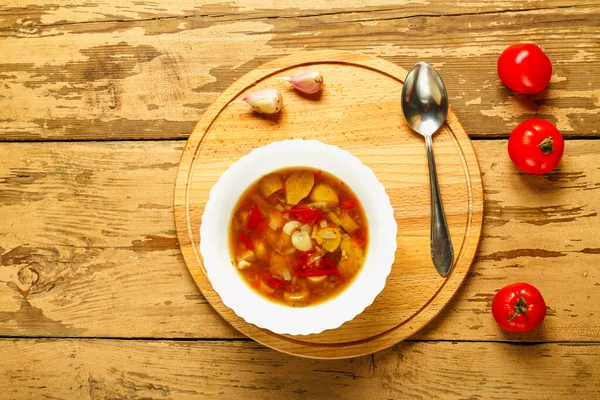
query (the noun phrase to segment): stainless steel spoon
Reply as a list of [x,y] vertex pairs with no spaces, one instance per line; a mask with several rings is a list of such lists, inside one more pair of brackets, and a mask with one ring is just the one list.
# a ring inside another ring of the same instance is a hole
[[402,92],[402,109],[406,120],[413,130],[425,137],[429,167],[431,198],[431,254],[433,262],[438,272],[444,277],[448,275],[452,267],[454,258],[453,249],[440,193],[432,144],[432,137],[445,121],[448,111],[448,99],[445,86],[435,69],[425,62],[419,62],[407,73]]

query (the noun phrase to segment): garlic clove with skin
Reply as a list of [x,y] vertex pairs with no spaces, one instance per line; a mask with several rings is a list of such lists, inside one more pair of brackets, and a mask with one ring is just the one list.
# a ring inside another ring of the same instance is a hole
[[261,114],[277,114],[281,109],[283,104],[281,92],[275,88],[266,88],[251,93],[243,98],[241,101],[247,104],[255,111]]
[[315,70],[306,70],[293,75],[289,77],[280,78],[286,80],[293,86],[293,87],[302,92],[308,94],[312,94],[316,93],[320,91],[322,87],[324,82],[323,77],[319,71]]

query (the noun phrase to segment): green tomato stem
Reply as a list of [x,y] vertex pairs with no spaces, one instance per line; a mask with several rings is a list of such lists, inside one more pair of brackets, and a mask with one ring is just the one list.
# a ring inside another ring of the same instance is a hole
[[508,322],[510,322],[515,319],[518,315],[522,314],[527,315],[528,313],[527,307],[527,303],[523,296],[521,296],[518,300],[514,307],[514,312],[510,318],[509,317]]
[[553,151],[554,149],[552,136],[546,138],[536,146],[540,148],[544,155],[547,155]]

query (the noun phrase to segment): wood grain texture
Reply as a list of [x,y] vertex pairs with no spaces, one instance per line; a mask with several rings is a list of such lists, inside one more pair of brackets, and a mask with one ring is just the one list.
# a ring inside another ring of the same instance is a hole
[[[600,142],[588,140],[568,140],[564,159],[558,170],[540,178],[519,174],[508,161],[505,141],[477,141],[474,145],[482,167],[485,192],[485,225],[477,259],[461,290],[440,315],[409,341],[370,356],[340,361],[320,361],[292,358],[241,338],[204,300],[188,273],[177,245],[172,204],[176,169],[185,142],[0,143],[0,336],[78,337],[74,340],[1,339],[0,393],[2,398],[293,398],[382,398],[599,399],[600,219]],[[4,0],[0,7],[0,141],[185,139],[210,103],[228,86],[249,71],[273,59],[302,50],[343,49],[378,56],[405,68],[420,60],[431,62],[441,73],[449,90],[451,105],[473,138],[505,138],[519,121],[538,115],[555,123],[566,137],[599,138],[600,5],[598,1],[550,0],[523,1],[389,0],[308,2],[257,0],[141,0]],[[535,96],[517,96],[498,83],[495,64],[501,50],[516,42],[537,42],[553,60],[554,71],[549,89]],[[490,316],[491,300],[498,287],[518,281],[529,281],[540,288],[550,308],[543,326],[527,334],[508,334],[499,330]],[[117,340],[123,338],[185,338],[189,340]],[[559,343],[520,345],[502,341]],[[197,342],[188,338],[212,338],[221,340]],[[91,340],[84,337],[106,337],[110,340]],[[429,342],[440,339],[460,342]]]
[[[56,143],[5,143],[0,145],[0,298],[0,336],[21,336],[229,338],[240,336],[235,330],[223,322],[202,297],[188,273],[178,248],[172,205],[177,166],[185,141],[160,141],[156,142]],[[506,155],[506,141],[474,141],[474,147],[480,161],[485,191],[484,230],[476,261],[462,288],[439,316],[414,338],[426,340],[597,341],[600,336],[600,314],[597,309],[600,295],[600,196],[600,141],[578,140],[567,142],[564,158],[557,170],[545,176],[530,176],[518,173]],[[528,281],[540,288],[549,306],[548,315],[542,327],[527,334],[507,334],[498,329],[490,314],[492,297],[500,287],[517,281]]]
[[7,398],[32,399],[88,399],[143,398],[171,399],[212,398],[279,399],[510,399],[558,399],[563,398],[589,400],[600,396],[600,344],[542,344],[526,346],[501,343],[427,342],[406,342],[376,354],[348,360],[327,361],[302,359],[279,353],[248,341],[214,342],[88,340],[18,340],[2,339],[0,345],[3,360],[0,372],[0,389]]
[[[191,274],[205,297],[226,320],[246,335],[273,348],[293,354],[311,357],[348,357],[366,354],[388,347],[413,334],[434,318],[451,298],[467,274],[479,242],[482,221],[483,197],[479,167],[468,136],[451,110],[446,124],[435,136],[436,161],[445,211],[456,255],[452,273],[445,279],[436,272],[430,254],[430,183],[423,138],[412,131],[399,112],[392,116],[389,112],[402,92],[402,81],[396,77],[406,75],[406,71],[382,59],[353,52],[327,50],[298,53],[272,61],[240,78],[211,105],[196,126],[186,145],[180,164],[175,193],[175,217],[180,247]],[[371,169],[386,189],[398,227],[396,258],[384,289],[364,312],[336,329],[305,336],[277,335],[248,323],[225,305],[208,280],[203,257],[199,252],[201,219],[210,191],[230,165],[253,149],[266,143],[298,138],[319,140],[349,151]],[[278,85],[284,94],[283,109],[275,116],[265,118],[232,101],[247,95],[256,89]],[[307,68],[318,69],[326,78],[326,85],[317,96],[298,96],[282,78]]]
[[[37,147],[6,144],[1,145],[0,212],[2,229],[0,233],[0,305],[0,322],[3,332],[13,335],[69,336],[110,335],[125,328],[131,330],[133,336],[231,336],[231,328],[218,319],[190,279],[177,246],[172,204],[175,173],[184,143],[112,143],[98,148],[93,144],[77,143],[66,146],[51,142]],[[183,321],[178,317],[180,312],[196,314],[195,319]],[[90,321],[82,326],[78,322],[82,318]],[[172,320],[167,329],[164,318]]]
[[269,0],[244,0],[228,3],[221,0],[186,0],[162,2],[155,1],[141,2],[133,0],[122,1],[112,0],[97,2],[86,0],[54,0],[50,6],[45,0],[6,0],[0,7],[0,12],[5,16],[3,26],[16,30],[27,28],[31,29],[41,26],[51,26],[82,23],[125,21],[136,21],[150,19],[163,19],[200,16],[214,18],[237,17],[241,13],[252,19],[265,18],[271,15],[300,18],[317,14],[373,13],[379,11],[392,11],[401,12],[407,17],[423,14],[424,10],[433,15],[442,15],[452,10],[457,14],[474,12],[483,13],[514,11],[527,11],[564,8],[572,6],[577,3],[567,0],[542,0],[530,3],[524,3],[519,0],[509,0],[499,3],[493,0],[479,0],[475,3],[471,2],[464,4],[446,0],[419,1],[401,0],[379,0],[356,3],[339,0],[322,2],[316,1],[304,5],[288,0],[273,2]]
[[[506,137],[519,122],[534,115],[549,119],[567,136],[585,137],[598,135],[600,95],[596,84],[600,79],[600,26],[600,5],[593,2],[557,1],[461,2],[449,1],[397,2],[385,1],[371,2],[366,6],[337,1],[318,6],[313,3],[302,6],[264,1],[227,3],[205,2],[118,2],[113,0],[102,4],[83,0],[49,5],[34,1],[7,3],[0,11],[0,50],[3,56],[0,66],[0,140],[59,140],[151,138],[185,138],[208,105],[228,86],[247,72],[274,58],[304,50],[329,49],[351,50],[382,57],[407,69],[417,61],[426,60],[439,70],[447,85],[451,104],[472,137]],[[517,41],[535,42],[547,52],[554,64],[553,80],[547,90],[535,96],[517,96],[498,83],[495,61],[502,50]]]

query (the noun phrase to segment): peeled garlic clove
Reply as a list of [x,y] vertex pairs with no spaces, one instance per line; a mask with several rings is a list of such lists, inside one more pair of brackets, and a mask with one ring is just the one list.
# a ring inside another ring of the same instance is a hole
[[285,233],[291,236],[294,232],[300,228],[301,224],[300,222],[296,221],[289,221],[284,225],[283,230]]
[[322,87],[324,82],[323,77],[319,71],[313,70],[307,70],[298,73],[290,77],[282,78],[290,82],[293,87],[302,92],[308,94],[312,94],[316,93],[320,91]]
[[282,101],[282,96],[279,90],[275,88],[266,88],[253,92],[242,99],[242,101],[246,103],[257,112],[263,114],[273,114],[277,113],[281,110],[283,102]]
[[301,231],[297,231],[292,234],[291,238],[292,244],[297,250],[305,252],[312,249],[312,242],[310,236],[307,232]]

